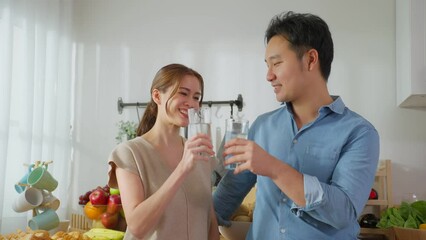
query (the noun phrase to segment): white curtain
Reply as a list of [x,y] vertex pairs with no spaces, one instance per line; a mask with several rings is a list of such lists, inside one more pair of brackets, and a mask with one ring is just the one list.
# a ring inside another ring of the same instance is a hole
[[14,188],[14,184],[28,171],[25,165],[37,161],[54,161],[49,165],[48,170],[59,183],[53,194],[60,199],[61,203],[58,213],[61,219],[66,218],[69,211],[67,207],[72,199],[68,199],[71,179],[70,174],[72,154],[71,140],[72,106],[73,91],[72,93],[73,44],[71,38],[72,1],[46,0],[0,0],[0,233],[6,233],[13,232],[19,229],[25,230],[30,213],[15,213],[11,207],[14,200],[18,195]]

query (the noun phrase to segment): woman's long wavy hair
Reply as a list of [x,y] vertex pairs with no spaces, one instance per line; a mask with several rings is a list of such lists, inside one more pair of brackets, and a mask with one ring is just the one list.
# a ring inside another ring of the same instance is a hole
[[137,131],[137,136],[141,136],[150,130],[155,124],[158,112],[158,107],[156,103],[152,100],[152,94],[154,89],[156,89],[163,93],[170,87],[175,86],[169,98],[166,102],[166,108],[170,98],[174,96],[178,90],[181,82],[184,77],[188,75],[196,77],[199,81],[201,86],[201,93],[202,93],[199,104],[201,106],[203,98],[204,88],[204,82],[202,76],[196,71],[181,64],[169,64],[160,69],[156,74],[153,80],[152,85],[150,90],[151,96],[151,100],[147,105],[143,116],[139,124]]

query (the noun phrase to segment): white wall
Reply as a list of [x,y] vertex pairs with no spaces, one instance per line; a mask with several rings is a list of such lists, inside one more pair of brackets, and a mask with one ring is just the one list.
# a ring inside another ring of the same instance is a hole
[[[173,62],[183,63],[199,71],[205,77],[205,100],[233,100],[241,92],[245,103],[243,114],[252,122],[258,114],[278,107],[272,88],[265,80],[264,45],[263,35],[271,16],[286,10],[319,14],[329,25],[335,42],[335,57],[329,82],[329,87],[332,94],[340,95],[349,108],[358,112],[375,125],[381,137],[381,158],[393,160],[394,201],[398,203],[406,192],[417,192],[426,197],[426,191],[421,183],[426,182],[426,113],[424,109],[401,109],[396,106],[395,51],[395,1],[387,0],[343,0],[308,0],[302,1],[278,0],[249,2],[244,0],[203,2],[194,0],[175,1],[96,1],[75,0],[75,33],[77,37],[75,95],[74,150],[74,191],[70,197],[76,199],[73,208],[77,209],[77,196],[98,185],[104,185],[107,180],[107,157],[115,145],[116,123],[120,120],[137,120],[136,109],[126,108],[121,116],[117,111],[117,98],[122,97],[125,102],[145,102],[149,100],[149,88],[154,75],[160,67]],[[219,109],[218,114],[221,118],[215,120],[218,126],[229,116],[229,107],[224,106]]]

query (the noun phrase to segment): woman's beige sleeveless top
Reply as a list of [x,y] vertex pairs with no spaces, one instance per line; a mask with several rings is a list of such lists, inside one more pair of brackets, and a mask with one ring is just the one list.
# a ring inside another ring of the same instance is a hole
[[[156,228],[146,239],[156,239],[167,240],[172,239],[199,240],[208,239],[208,235],[210,223],[210,210],[212,202],[211,191],[211,170],[210,163],[203,162],[199,162],[194,169],[188,176],[165,211]],[[121,144],[116,147],[111,154],[109,160],[110,167],[109,172],[109,185],[112,187],[118,187],[115,172],[115,168],[121,168],[134,174],[139,175],[145,191],[145,197],[148,198],[159,189],[170,175],[172,171],[165,163],[160,154],[155,150],[153,146],[142,137],[141,136]],[[127,230],[124,239],[137,239]]]

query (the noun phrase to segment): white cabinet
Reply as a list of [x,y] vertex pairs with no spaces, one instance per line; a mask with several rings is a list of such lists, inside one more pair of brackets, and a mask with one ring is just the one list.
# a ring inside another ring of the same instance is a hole
[[426,107],[426,0],[396,0],[396,57],[397,99],[397,105],[401,107]]

